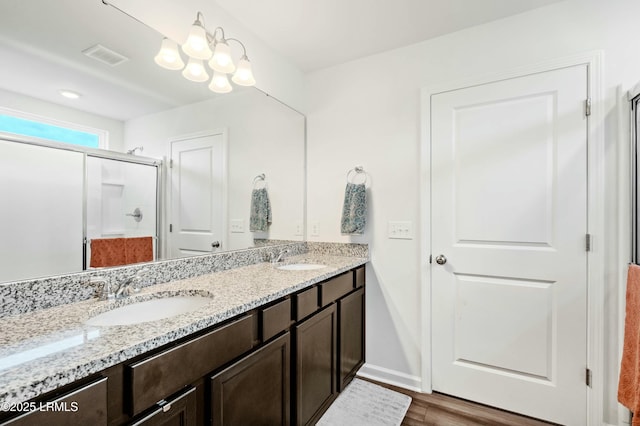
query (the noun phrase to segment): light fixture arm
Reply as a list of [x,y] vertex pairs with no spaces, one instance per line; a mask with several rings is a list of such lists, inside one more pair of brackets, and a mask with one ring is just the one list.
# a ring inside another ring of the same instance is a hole
[[203,12],[198,11],[197,13],[196,20],[195,22],[200,24],[205,30],[206,31],[205,19],[203,14],[201,13]]
[[225,40],[225,36],[224,29],[221,27],[217,27],[214,29],[213,36],[214,40],[217,40],[216,35],[218,31],[219,30],[221,34],[221,39],[219,39],[223,41]]
[[242,56],[246,58],[247,57],[246,52],[246,48],[244,44],[239,40],[234,38],[228,38],[227,41],[234,41],[238,43],[239,43],[243,50],[243,54]]

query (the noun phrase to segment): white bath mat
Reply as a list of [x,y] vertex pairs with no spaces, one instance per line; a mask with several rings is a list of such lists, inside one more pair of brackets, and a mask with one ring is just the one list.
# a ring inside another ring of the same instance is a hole
[[408,396],[360,379],[354,379],[337,398],[317,423],[318,426],[396,426],[400,425],[410,405],[412,399]]

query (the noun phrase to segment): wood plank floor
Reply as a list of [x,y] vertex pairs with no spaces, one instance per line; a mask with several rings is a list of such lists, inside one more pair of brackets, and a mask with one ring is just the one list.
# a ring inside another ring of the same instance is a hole
[[370,380],[372,382],[392,390],[408,395],[412,398],[412,402],[402,423],[405,426],[527,426],[549,426],[549,423],[464,400],[437,393],[425,394],[414,392],[401,388]]

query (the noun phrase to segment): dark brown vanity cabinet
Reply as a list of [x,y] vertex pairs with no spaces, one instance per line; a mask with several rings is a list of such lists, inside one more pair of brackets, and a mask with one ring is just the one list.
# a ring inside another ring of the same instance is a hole
[[54,426],[71,424],[104,425],[215,425],[299,425],[314,424],[353,377],[364,361],[364,265],[255,309],[225,322],[104,370],[94,380],[84,379],[23,404],[38,404],[57,404],[57,412],[37,410],[15,416],[11,413],[0,413],[0,424],[22,425],[45,424]]
[[[300,425],[314,424],[322,415],[338,394],[351,380],[364,362],[365,351],[364,318],[364,266],[356,270],[337,276],[318,285],[318,304],[314,311],[321,310],[296,325],[294,331],[295,349],[295,424]],[[308,302],[305,313],[310,312]]]
[[258,425],[289,425],[291,408],[290,397],[290,333],[288,332],[222,371],[211,377],[211,408],[212,426]]

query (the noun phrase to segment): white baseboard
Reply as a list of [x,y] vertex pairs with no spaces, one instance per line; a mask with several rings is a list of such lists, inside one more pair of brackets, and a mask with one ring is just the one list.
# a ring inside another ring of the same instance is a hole
[[422,385],[420,376],[415,376],[389,369],[365,363],[360,369],[357,374],[359,376],[384,383],[417,392],[422,392]]

